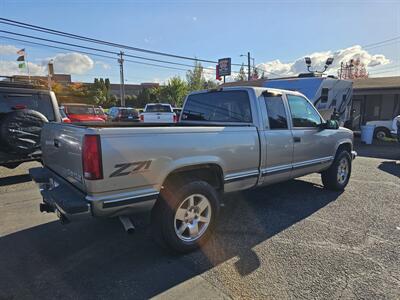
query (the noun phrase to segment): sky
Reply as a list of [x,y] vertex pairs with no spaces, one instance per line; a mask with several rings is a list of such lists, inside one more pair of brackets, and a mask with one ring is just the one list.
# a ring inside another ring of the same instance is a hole
[[[247,58],[239,56],[249,51],[257,67],[264,69],[267,77],[292,76],[305,71],[304,56],[310,56],[316,69],[322,68],[327,57],[334,57],[334,62],[327,74],[336,75],[341,62],[359,58],[366,66],[371,77],[400,75],[400,1],[377,0],[351,1],[301,1],[288,0],[274,1],[239,0],[227,1],[218,0],[212,1],[151,1],[90,1],[60,1],[22,0],[18,1],[0,0],[0,17],[76,34],[151,50],[215,61],[220,58],[231,57],[233,64],[247,63]],[[52,59],[57,73],[70,73],[75,81],[92,82],[94,77],[109,77],[113,83],[119,83],[119,66],[115,54],[105,54],[111,58],[98,57],[67,50],[54,49],[4,38],[29,39],[0,32],[0,75],[23,74],[26,70],[19,70],[16,61],[18,49],[25,48],[31,75],[46,74],[46,63]],[[128,62],[124,63],[126,83],[155,82],[163,83],[173,76],[184,77],[186,71],[163,68]],[[120,49],[82,42],[0,24],[0,30],[20,33],[119,52]],[[192,61],[125,50],[128,54],[192,65]],[[207,70],[206,78],[215,79],[215,71]],[[203,66],[214,69],[216,64],[204,63]],[[190,68],[183,66],[174,66],[180,68]],[[236,72],[240,67],[234,66]],[[136,61],[145,61],[131,58]]]

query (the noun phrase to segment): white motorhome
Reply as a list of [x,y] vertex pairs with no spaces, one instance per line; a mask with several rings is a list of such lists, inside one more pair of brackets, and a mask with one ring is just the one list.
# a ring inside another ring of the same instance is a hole
[[353,86],[353,82],[348,80],[342,80],[331,76],[325,77],[312,73],[307,73],[305,74],[300,74],[298,77],[274,79],[266,80],[263,84],[264,87],[276,88],[288,90],[298,91],[305,95],[314,105],[325,119],[337,118],[341,126],[351,127],[351,115]]

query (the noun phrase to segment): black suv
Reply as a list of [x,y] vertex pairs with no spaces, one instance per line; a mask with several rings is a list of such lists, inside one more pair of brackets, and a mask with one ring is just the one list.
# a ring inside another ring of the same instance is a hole
[[127,107],[113,107],[109,109],[108,114],[108,119],[109,121],[120,122],[128,121],[129,122],[139,122],[139,114],[137,110],[133,108]]
[[40,139],[41,129],[46,122],[61,122],[61,118],[56,98],[53,92],[46,90],[40,90],[31,85],[0,81],[0,165],[9,168],[14,168],[23,162],[35,160],[40,160],[41,155],[40,146]]

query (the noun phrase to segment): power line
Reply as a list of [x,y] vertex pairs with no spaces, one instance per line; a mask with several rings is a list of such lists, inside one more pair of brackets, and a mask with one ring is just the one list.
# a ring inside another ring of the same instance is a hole
[[[46,44],[29,41],[25,40],[8,37],[2,36],[0,36],[0,38],[12,40],[41,46],[52,48],[69,51],[74,51],[80,53],[95,56],[115,60],[118,58],[109,56],[79,50],[62,47],[55,46]],[[125,61],[133,63],[145,65],[150,66],[158,67],[176,70],[186,71],[189,69],[178,68],[167,66],[136,61],[127,59],[125,59]]]
[[[83,36],[43,27],[21,22],[9,19],[4,18],[0,18],[0,23],[25,29],[37,31],[58,36],[61,36],[74,39],[100,44],[108,46],[121,48],[148,53],[151,54],[168,56],[170,57],[195,61],[202,62],[217,64],[219,62],[215,61],[178,55],[162,52],[139,48],[122,44],[101,40]],[[151,61],[192,67],[192,65],[189,65],[175,62],[165,61],[154,59],[125,54],[125,56],[129,56],[133,58],[143,59]],[[231,66],[240,66],[243,64],[232,63]],[[270,72],[257,68],[268,73],[275,74],[272,72]],[[209,68],[204,69],[215,70],[210,68]]]
[[[217,61],[195,58],[172,54],[156,51],[139,48],[121,44],[106,41],[83,36],[43,27],[21,22],[9,19],[4,18],[0,18],[0,23],[25,29],[32,30],[54,35],[59,36],[100,44],[108,46],[121,48],[148,53],[150,54],[161,55],[182,59],[185,59],[194,61],[212,63],[216,65]],[[98,49],[91,47],[87,47],[79,45],[46,39],[5,31],[0,31],[1,32],[5,32],[10,34],[19,35],[36,39],[77,47],[85,48],[85,49],[115,54],[118,55],[118,52],[115,52],[102,49]],[[186,66],[193,67],[191,65],[180,63],[149,58],[128,54],[124,54],[125,56],[140,59],[157,62],[176,65],[182,66]],[[282,75],[262,69],[258,67],[253,67],[260,71],[278,76]],[[232,63],[231,66],[242,66],[242,64]],[[212,68],[202,67],[205,69],[216,71]],[[232,73],[240,73],[235,71]]]
[[373,47],[377,45],[384,44],[388,42],[395,41],[399,39],[400,39],[400,36],[398,36],[385,40],[378,42],[373,43],[361,46],[364,48],[368,48]]
[[215,61],[209,60],[196,58],[168,53],[164,52],[156,51],[135,47],[117,43],[109,42],[102,40],[96,39],[74,34],[52,29],[21,22],[9,19],[4,18],[0,18],[1,23],[22,28],[43,32],[54,35],[62,36],[81,40],[105,45],[115,47],[141,52],[157,55],[159,55],[182,59],[210,63],[218,63]]
[[[27,43],[57,49],[69,51],[73,51],[84,54],[115,60],[118,57],[113,57],[99,54],[91,52],[74,49],[41,43],[25,40],[3,36],[0,36],[1,38]],[[118,55],[118,52],[115,52],[101,49],[74,44],[68,43],[47,39],[36,37],[34,36],[21,34],[17,33],[13,33],[8,31],[0,30],[0,32],[21,36],[34,39],[42,40],[50,42],[64,44],[69,46],[87,49],[95,51],[104,52],[111,54]],[[180,68],[150,63],[141,62],[135,60],[125,59],[125,61],[133,63],[162,68],[176,70],[184,71],[188,71],[189,69]],[[136,58],[136,57],[141,58],[141,57],[125,54],[124,56]],[[207,70],[216,71],[212,68],[203,67],[203,69]],[[192,67],[192,65],[186,64],[177,64],[185,66]],[[240,72],[232,71],[232,73],[238,73]],[[159,60],[154,60],[157,61],[163,62],[165,61]]]
[[[117,52],[108,50],[80,45],[55,40],[38,37],[35,36],[18,33],[2,30],[0,30],[0,32],[24,37],[43,41],[60,44],[75,47],[106,53],[111,54],[118,55],[119,53]],[[193,67],[192,65],[174,62],[155,59],[139,56],[127,54],[124,54],[124,56],[134,58],[145,60],[169,64],[181,66]],[[214,69],[203,67],[205,69],[216,71]],[[74,50],[69,50],[72,51],[76,51]]]

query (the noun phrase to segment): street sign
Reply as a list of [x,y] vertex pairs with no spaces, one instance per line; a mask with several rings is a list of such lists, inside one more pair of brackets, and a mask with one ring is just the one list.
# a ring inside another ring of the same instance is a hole
[[218,75],[221,76],[227,76],[231,75],[231,58],[223,58],[218,60]]

